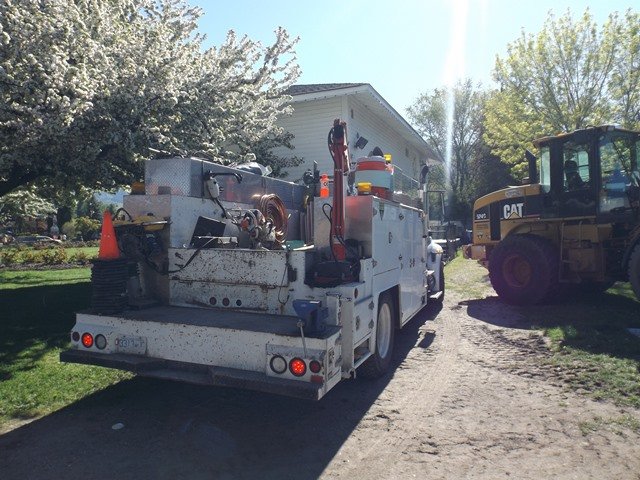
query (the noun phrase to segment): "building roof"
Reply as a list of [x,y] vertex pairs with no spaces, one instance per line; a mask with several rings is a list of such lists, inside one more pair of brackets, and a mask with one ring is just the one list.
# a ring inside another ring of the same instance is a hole
[[285,93],[292,96],[300,95],[304,94],[322,92],[366,85],[367,84],[361,83],[329,83],[325,84],[312,84],[294,85],[288,88]]
[[292,103],[296,103],[348,95],[353,95],[375,113],[396,129],[404,139],[416,148],[422,155],[421,160],[430,165],[443,163],[443,159],[399,113],[368,83],[329,83],[325,84],[311,84],[293,85],[285,93],[292,96]]

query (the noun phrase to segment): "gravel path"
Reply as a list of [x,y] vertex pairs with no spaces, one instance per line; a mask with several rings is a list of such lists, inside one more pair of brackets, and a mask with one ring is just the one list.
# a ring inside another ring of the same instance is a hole
[[[450,290],[441,310],[429,307],[396,335],[394,372],[379,380],[344,382],[318,403],[242,391],[208,388],[144,379],[125,381],[56,413],[37,420],[0,436],[0,477],[5,480],[34,478],[133,479],[213,478],[218,479],[313,479],[318,478],[419,479],[640,479],[640,435],[620,425],[620,418],[640,419],[640,412],[597,401],[566,389],[559,374],[543,362],[550,352],[540,333],[518,329],[520,317],[493,297],[471,301]],[[125,425],[119,430],[111,429],[116,422]],[[456,278],[447,278],[447,284],[455,284]]]

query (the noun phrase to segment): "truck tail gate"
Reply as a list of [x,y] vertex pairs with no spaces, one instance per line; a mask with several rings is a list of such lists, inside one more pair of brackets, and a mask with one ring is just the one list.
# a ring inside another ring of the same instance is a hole
[[223,309],[208,309],[188,307],[156,306],[141,310],[128,310],[113,316],[79,313],[71,335],[71,349],[61,354],[61,361],[91,364],[130,371],[145,376],[178,380],[200,384],[244,388],[318,400],[341,379],[341,327],[326,325],[322,330],[309,330],[302,336],[298,317]]
[[323,385],[279,378],[270,377],[260,373],[230,368],[210,366],[123,354],[100,354],[92,352],[71,349],[60,353],[60,360],[64,362],[93,365],[130,371],[140,376],[178,381],[196,384],[237,388],[289,396],[309,400],[319,400],[323,394]]

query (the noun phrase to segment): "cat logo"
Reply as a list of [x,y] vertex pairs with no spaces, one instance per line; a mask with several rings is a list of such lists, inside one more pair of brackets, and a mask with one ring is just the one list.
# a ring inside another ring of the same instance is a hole
[[505,219],[518,218],[522,218],[523,203],[516,203],[512,204],[505,204],[503,208],[503,218]]

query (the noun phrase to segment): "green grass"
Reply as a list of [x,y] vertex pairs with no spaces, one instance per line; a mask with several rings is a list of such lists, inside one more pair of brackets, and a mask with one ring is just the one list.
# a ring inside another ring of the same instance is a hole
[[[606,292],[598,295],[567,295],[553,304],[522,307],[510,307],[523,317],[521,328],[541,329],[550,340],[552,353],[547,361],[571,388],[586,393],[599,400],[609,399],[619,405],[640,408],[640,339],[628,332],[628,328],[640,328],[640,303],[635,297],[629,284],[619,282]],[[457,258],[447,266],[448,286],[472,301],[495,295],[490,285],[486,269],[471,260]],[[448,280],[452,277],[456,279],[454,285]]]
[[107,369],[59,363],[59,352],[68,347],[69,333],[74,323],[74,312],[86,308],[90,297],[90,268],[37,271],[0,271],[0,375],[0,429],[10,423],[47,414],[124,378],[131,377],[126,373]]
[[0,290],[6,290],[19,289],[27,287],[41,287],[59,285],[67,285],[84,282],[89,282],[90,278],[90,268],[81,268],[52,270],[24,271],[0,271]]
[[603,428],[609,429],[620,435],[624,435],[626,431],[631,431],[635,433],[640,433],[640,421],[636,418],[630,415],[623,415],[607,419],[600,417],[596,417],[590,421],[582,421],[579,425],[582,434],[586,436]]
[[471,260],[466,260],[462,257],[461,252],[458,252],[455,258],[447,264],[445,270],[446,288],[450,290],[463,295],[467,299],[481,299],[493,293],[488,278],[488,272],[476,262]]
[[82,252],[90,258],[95,258],[98,254],[99,247],[64,247],[69,256]]
[[618,283],[610,290],[600,295],[580,296],[569,297],[555,304],[519,308],[534,328],[541,328],[550,339],[554,353],[548,362],[561,370],[564,377],[573,388],[585,390],[596,399],[609,399],[620,405],[626,405],[640,408],[640,339],[628,332],[628,328],[640,328],[640,303],[635,298],[628,284]]

